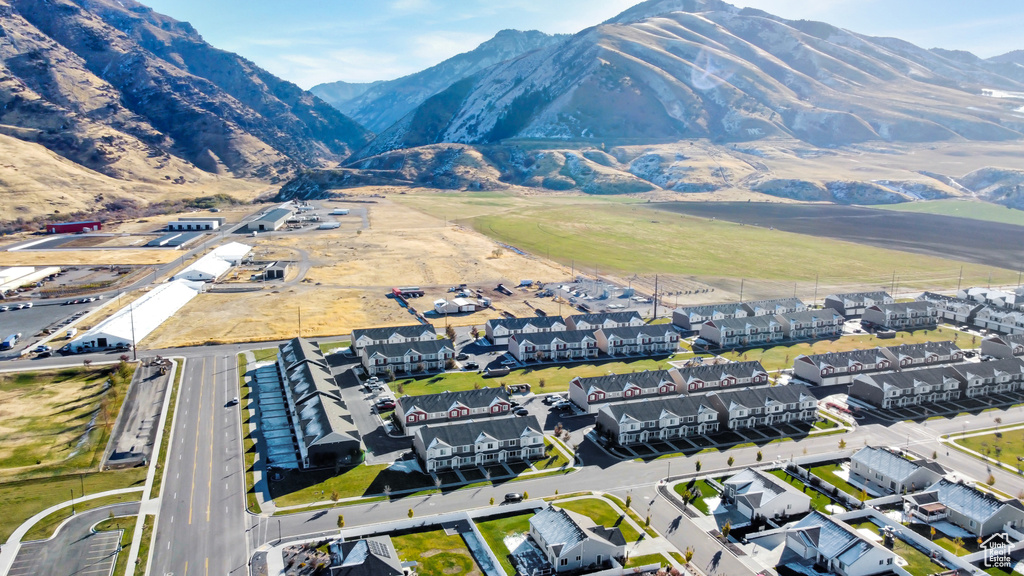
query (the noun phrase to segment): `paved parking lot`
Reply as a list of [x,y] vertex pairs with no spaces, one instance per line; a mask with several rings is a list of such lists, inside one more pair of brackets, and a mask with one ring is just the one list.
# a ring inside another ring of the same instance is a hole
[[61,321],[79,312],[84,312],[103,304],[100,300],[94,302],[74,305],[62,305],[65,299],[59,299],[53,302],[47,301],[34,301],[33,308],[18,310],[11,310],[0,313],[0,338],[5,338],[8,334],[21,333],[23,337],[13,351],[5,351],[0,355],[0,359],[18,358],[19,352],[27,347],[34,347],[37,340],[34,335],[51,325]]
[[111,512],[118,516],[138,513],[139,503],[135,502],[96,509],[81,513],[66,523],[51,540],[33,542],[22,545],[7,576],[110,576],[117,558],[121,531],[92,532],[92,527],[109,516]]

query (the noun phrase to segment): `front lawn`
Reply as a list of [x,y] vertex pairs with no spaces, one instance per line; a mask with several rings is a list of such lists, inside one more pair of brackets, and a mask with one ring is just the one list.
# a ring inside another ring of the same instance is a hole
[[545,437],[544,441],[545,445],[546,457],[540,460],[534,462],[534,466],[539,470],[555,470],[564,468],[568,466],[569,461],[555,445],[549,439]]
[[791,368],[797,356],[828,353],[871,348],[878,346],[884,347],[905,344],[913,344],[925,342],[955,340],[960,346],[971,347],[972,343],[970,338],[957,331],[947,328],[939,327],[935,329],[908,332],[897,332],[895,338],[882,340],[871,334],[847,335],[837,339],[831,339],[762,348],[753,348],[741,352],[735,351],[724,352],[720,355],[733,361],[760,361],[767,371]]
[[934,538],[931,534],[929,525],[917,523],[909,524],[909,528],[918,534],[930,540],[935,544],[952,553],[958,556],[962,556],[974,553],[981,550],[975,538],[970,537],[963,539],[963,545],[958,547],[953,538],[947,536],[937,529]]
[[837,475],[841,468],[840,464],[836,463],[811,467],[808,471],[826,482],[835,486],[840,490],[856,498],[861,499],[862,495],[862,490],[856,488]]
[[791,475],[784,470],[773,470],[769,472],[774,475],[785,481],[798,490],[811,496],[811,504],[812,508],[826,514],[830,514],[825,507],[832,503],[832,500],[827,496],[819,491],[808,487],[798,478]]
[[401,561],[414,561],[418,563],[417,572],[422,576],[447,576],[452,574],[482,576],[483,574],[461,536],[457,535],[448,536],[444,530],[421,532],[392,537],[392,542]]
[[632,556],[628,557],[624,568],[630,568],[643,566],[653,564],[659,564],[661,567],[667,564],[665,557],[661,554],[646,554],[648,555]]
[[534,515],[533,511],[522,514],[476,522],[477,527],[486,542],[498,559],[507,576],[515,576],[516,571],[509,559],[510,551],[505,544],[504,539],[508,536],[519,534],[527,534],[530,528],[529,519]]
[[[460,391],[469,390],[479,387],[498,387],[503,382],[509,385],[527,383],[531,384],[533,393],[563,392],[567,390],[570,380],[577,376],[581,377],[602,376],[610,373],[619,374],[672,368],[668,363],[674,357],[664,357],[656,359],[642,359],[627,361],[608,361],[592,364],[585,363],[525,368],[511,371],[508,375],[496,378],[486,378],[475,372],[452,372],[419,378],[398,378],[390,386],[397,391],[398,385],[402,386],[401,394],[413,396],[436,393],[444,391]],[[545,386],[539,385],[542,379]]]
[[[913,576],[928,576],[934,573],[944,570],[944,567],[932,561],[927,555],[905,541],[899,538],[895,538],[892,551],[907,561],[907,565],[902,567]],[[879,532],[879,527],[871,521],[865,521],[860,523],[850,524],[856,531],[863,528],[872,530],[877,535]]]
[[710,515],[710,511],[707,504],[704,499],[718,497],[720,493],[712,487],[707,481],[703,480],[691,480],[688,484],[680,483],[675,485],[674,489],[677,494],[683,497],[685,491],[690,490],[690,503],[705,515]]
[[283,480],[270,482],[271,494],[278,508],[328,500],[337,492],[338,499],[382,494],[386,485],[394,492],[406,490],[421,490],[433,488],[434,484],[429,476],[418,473],[405,473],[388,469],[387,465],[358,465],[343,471],[340,475],[334,476],[332,471],[295,471],[286,473]]
[[599,525],[607,527],[618,526],[627,542],[633,542],[639,539],[640,535],[631,525],[623,521],[625,516],[623,512],[614,508],[606,502],[597,498],[585,498],[571,501],[556,501],[554,505],[581,514],[590,518]]
[[1024,457],[1024,429],[1004,431],[997,431],[983,435],[960,438],[955,435],[951,435],[956,444],[1007,464],[1014,468],[1020,468],[1022,464],[1017,457]]

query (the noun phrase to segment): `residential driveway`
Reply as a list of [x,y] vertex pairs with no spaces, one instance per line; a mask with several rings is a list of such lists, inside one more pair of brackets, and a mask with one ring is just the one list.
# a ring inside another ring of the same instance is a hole
[[7,576],[108,576],[115,561],[121,531],[91,532],[92,527],[99,522],[108,518],[111,512],[116,516],[138,514],[140,503],[134,502],[91,510],[77,515],[62,527],[53,539],[23,544]]

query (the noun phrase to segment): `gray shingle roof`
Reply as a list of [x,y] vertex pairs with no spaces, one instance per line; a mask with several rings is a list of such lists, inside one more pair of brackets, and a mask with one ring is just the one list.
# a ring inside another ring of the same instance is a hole
[[774,326],[780,326],[779,322],[775,320],[773,315],[764,315],[760,316],[755,316],[735,318],[728,318],[717,320],[708,320],[723,331],[731,329],[737,331],[744,331],[749,327],[754,327],[760,330],[767,330]]
[[853,350],[841,352],[833,352],[814,355],[802,355],[797,358],[798,361],[803,361],[811,363],[814,367],[820,367],[826,365],[841,367],[849,366],[854,363],[867,364],[874,364],[882,360],[889,361],[880,348]]
[[695,317],[703,318],[712,316],[716,313],[721,313],[726,316],[731,316],[739,312],[746,314],[747,312],[741,303],[732,302],[734,303],[727,303],[703,305],[687,306],[677,308],[673,311],[682,315],[686,315],[692,318]]
[[747,468],[724,481],[723,484],[727,486],[734,486],[738,497],[744,497],[750,504],[755,509],[769,502],[778,496],[788,491],[798,492],[794,488],[777,477],[757,469]]
[[529,521],[532,527],[552,549],[556,556],[560,555],[563,550],[569,549],[589,538],[599,538],[617,546],[625,546],[625,540],[618,527],[608,527],[598,526],[591,518],[571,511],[565,510],[555,505],[550,505],[531,517]]
[[774,310],[780,307],[788,309],[799,308],[806,308],[806,304],[798,298],[790,297],[791,298],[768,299],[743,302],[743,307],[752,312],[758,309],[763,309]]
[[939,342],[928,342],[913,344],[905,344],[886,348],[898,358],[903,357],[909,357],[915,359],[922,359],[932,354],[936,354],[942,356],[949,355],[961,349],[952,341],[943,341]]
[[319,348],[310,342],[300,339],[294,339],[279,346],[280,359],[286,368],[283,385],[289,388],[297,412],[293,415],[303,435],[300,439],[307,448],[315,445],[348,442],[359,443],[359,433],[351,419],[351,415],[341,398],[340,391]]
[[557,340],[570,344],[581,343],[589,338],[596,341],[595,330],[567,330],[565,331],[531,333],[524,333],[513,335],[517,342],[530,342],[536,345],[550,345]]
[[404,396],[398,399],[398,403],[402,406],[404,412],[407,413],[414,408],[418,408],[428,413],[445,412],[455,404],[461,404],[471,409],[490,406],[495,399],[508,400],[508,395],[506,391],[499,387],[450,392],[446,391],[440,393],[417,396]]
[[744,388],[735,390],[713,391],[708,393],[707,397],[716,396],[727,407],[734,403],[748,408],[763,407],[773,403],[779,403],[783,404],[798,403],[804,400],[814,398],[807,386],[800,384],[789,384],[776,386]]
[[598,328],[606,337],[617,337],[623,339],[635,339],[645,335],[655,337],[663,337],[667,334],[675,333],[675,330],[668,324],[662,325],[638,326],[624,326],[608,328]]
[[454,346],[449,338],[435,340],[406,342],[404,343],[388,343],[369,345],[365,348],[367,358],[377,353],[379,353],[387,357],[397,357],[404,356],[407,352],[412,351],[420,355],[436,355],[445,348],[454,351]]
[[284,219],[288,217],[292,214],[292,210],[285,208],[277,208],[272,210],[271,210],[264,215],[257,218],[255,221],[276,221]]
[[664,412],[669,412],[680,417],[696,416],[702,408],[706,410],[715,410],[705,396],[695,395],[646,399],[641,401],[613,403],[602,407],[601,411],[612,416],[617,423],[627,417],[638,421],[645,422],[659,420]]
[[487,325],[493,328],[499,326],[503,327],[510,331],[521,331],[527,326],[533,326],[540,329],[551,329],[559,325],[565,325],[565,320],[559,316],[537,316],[539,317],[517,318],[506,318],[492,319],[487,321]]
[[331,557],[330,576],[399,576],[403,574],[402,564],[389,536],[381,536],[349,541],[337,541],[330,544],[329,549]]
[[857,461],[868,469],[881,474],[885,477],[893,479],[901,483],[920,468],[926,468],[941,474],[945,473],[941,466],[931,460],[923,460],[911,461],[882,448],[866,446],[852,456],[852,460]]
[[299,338],[295,338],[279,346],[279,351],[286,366],[290,369],[298,363],[306,361],[315,362],[327,367],[326,361],[318,346],[311,341]]
[[998,340],[1003,342],[1007,344],[1024,343],[1024,333],[1019,334],[1002,334],[995,336],[993,336],[986,339],[990,340]]
[[911,311],[926,312],[931,308],[935,308],[933,303],[925,301],[917,301],[913,302],[898,303],[884,304],[876,304],[870,308],[877,308],[881,311],[887,313],[891,312],[899,314],[909,313]]
[[937,367],[899,372],[889,372],[878,374],[868,374],[857,377],[873,382],[878,388],[883,389],[886,385],[905,390],[912,389],[921,384],[932,386],[944,384],[945,380],[952,377],[948,367]]
[[1018,358],[1004,358],[1006,359],[993,360],[975,363],[967,363],[950,366],[955,370],[968,379],[979,378],[991,378],[1003,375],[1011,375],[1015,376],[1019,379],[1024,373],[1024,361]]
[[887,292],[881,291],[869,291],[867,292],[859,292],[832,294],[825,298],[829,299],[848,300],[855,303],[862,303],[869,298],[873,301],[882,301],[887,298],[892,298]]
[[543,429],[534,415],[520,417],[502,418],[492,418],[477,420],[470,420],[447,424],[428,425],[420,427],[415,434],[420,437],[424,446],[429,447],[435,439],[441,441],[450,446],[459,446],[472,445],[482,433],[501,441],[519,439],[527,429],[543,435]]
[[790,529],[803,532],[806,540],[823,556],[830,559],[840,557],[844,564],[850,565],[871,548],[869,544],[856,533],[817,511],[813,511],[795,524]]
[[417,324],[411,325],[397,326],[374,328],[357,329],[353,330],[351,336],[354,341],[364,336],[369,338],[374,341],[386,340],[394,335],[398,335],[404,338],[413,338],[421,336],[423,332],[428,331],[436,334],[436,330],[432,324]]
[[990,495],[969,486],[942,479],[928,489],[931,491],[936,491],[938,500],[947,507],[979,523],[985,522],[1005,506],[1010,505],[1001,501]]
[[626,311],[624,312],[617,312],[573,315],[566,318],[567,320],[571,320],[576,324],[583,322],[594,324],[600,324],[608,320],[619,323],[628,323],[632,321],[642,319],[641,315],[635,311]]
[[634,384],[642,388],[653,388],[666,381],[673,382],[669,370],[646,370],[641,372],[618,374],[613,374],[594,377],[584,377],[579,379],[583,390],[589,392],[592,387],[605,392],[622,392],[629,384]]
[[762,364],[758,361],[746,361],[742,362],[732,362],[714,365],[707,365],[685,368],[680,368],[676,370],[684,383],[694,380],[699,380],[704,382],[717,381],[728,376],[732,376],[738,379],[748,379],[759,373],[767,374]]
[[845,317],[833,309],[829,308],[818,310],[808,310],[783,313],[778,315],[793,323],[811,323],[820,321],[833,322],[836,320],[844,321]]

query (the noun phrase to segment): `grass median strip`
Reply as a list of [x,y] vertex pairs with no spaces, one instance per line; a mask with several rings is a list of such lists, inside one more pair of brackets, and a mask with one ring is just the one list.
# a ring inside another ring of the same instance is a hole
[[94,530],[98,532],[107,531],[122,531],[119,543],[120,548],[115,565],[112,572],[112,576],[126,576],[127,570],[128,549],[130,547],[136,523],[136,516],[125,516],[103,520],[95,526]]
[[165,465],[167,454],[170,448],[171,432],[174,420],[174,415],[177,404],[178,393],[183,373],[181,361],[176,361],[174,382],[173,382],[171,395],[163,430],[162,440],[158,457],[155,464],[157,472],[154,477],[153,483],[151,489],[151,497],[155,498],[159,496],[163,477],[162,471]]
[[155,516],[151,515],[147,515],[144,520],[143,528],[136,566],[133,574],[136,576],[144,576],[149,557],[155,523]]
[[[41,540],[50,538],[61,523],[72,517],[72,506],[69,505],[48,515],[35,524],[26,534],[22,540],[24,541]],[[74,505],[74,512],[79,513],[114,504],[129,502],[136,502],[141,500],[142,491],[110,496],[78,502]]]

